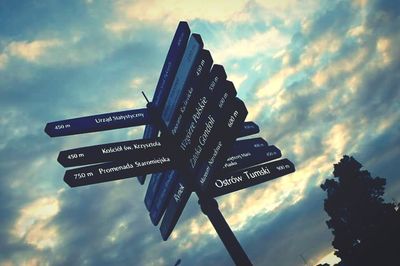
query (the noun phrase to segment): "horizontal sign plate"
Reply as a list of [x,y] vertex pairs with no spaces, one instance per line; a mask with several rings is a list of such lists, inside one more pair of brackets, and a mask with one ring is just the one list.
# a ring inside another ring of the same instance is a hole
[[214,179],[210,188],[210,194],[212,197],[216,197],[237,191],[246,188],[283,176],[294,172],[295,168],[292,162],[287,159],[284,159],[276,161],[270,162],[247,168],[236,171],[227,175],[223,175]]
[[57,137],[78,134],[86,133],[109,130],[135,126],[146,125],[152,122],[146,108],[109,113],[70,119],[53,122],[48,123],[45,128],[45,132],[51,137]]
[[72,187],[87,185],[104,182],[127,178],[150,173],[159,172],[171,169],[173,165],[171,158],[162,156],[150,159],[145,159],[141,160],[139,159],[128,162],[111,162],[102,164],[72,169],[65,172],[64,179],[65,182]]

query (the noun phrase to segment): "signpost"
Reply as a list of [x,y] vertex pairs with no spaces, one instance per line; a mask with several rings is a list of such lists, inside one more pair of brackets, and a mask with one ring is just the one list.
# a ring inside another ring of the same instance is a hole
[[128,127],[144,125],[149,124],[151,120],[150,119],[147,109],[143,108],[144,109],[140,109],[118,112],[108,113],[65,120],[53,122],[48,123],[45,128],[45,132],[51,137],[57,137],[78,134],[94,132]]
[[146,174],[152,174],[144,201],[153,224],[157,226],[161,220],[160,232],[163,239],[167,240],[176,225],[183,210],[193,191],[197,194],[202,212],[207,215],[236,265],[251,265],[251,262],[219,210],[215,197],[235,192],[294,172],[296,167],[287,159],[277,159],[281,157],[281,151],[261,138],[235,140],[240,137],[250,136],[259,132],[259,127],[253,122],[245,122],[247,111],[245,104],[238,97],[233,83],[229,81],[222,65],[214,64],[210,52],[203,48],[203,42],[199,34],[191,34],[187,22],[180,22],[169,49],[152,101],[148,103],[146,108],[84,117],[48,123],[44,131],[51,137],[65,136],[142,125],[146,125],[142,139],[103,144],[61,151],[57,160],[65,167],[77,167],[65,171],[64,181],[72,187],[81,186],[137,176],[140,183],[144,183]]
[[[142,139],[104,144],[61,151],[57,159],[59,163],[65,167],[70,167],[104,162],[124,160],[127,158],[133,159],[134,158],[146,158],[160,154],[166,154],[167,147],[163,143],[161,138],[155,138],[151,139]],[[239,134],[239,137],[249,136],[259,132],[258,126],[253,122],[245,122]]]

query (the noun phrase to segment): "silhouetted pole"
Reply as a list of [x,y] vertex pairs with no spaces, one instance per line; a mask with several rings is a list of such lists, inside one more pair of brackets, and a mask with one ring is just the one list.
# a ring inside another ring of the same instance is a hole
[[219,209],[217,201],[214,198],[202,197],[198,200],[202,211],[205,215],[207,215],[213,226],[236,265],[242,265],[247,266],[252,264],[247,255],[243,249],[229,226],[226,221]]
[[301,253],[300,256],[301,257],[303,261],[305,266],[308,266],[307,262],[303,255]]

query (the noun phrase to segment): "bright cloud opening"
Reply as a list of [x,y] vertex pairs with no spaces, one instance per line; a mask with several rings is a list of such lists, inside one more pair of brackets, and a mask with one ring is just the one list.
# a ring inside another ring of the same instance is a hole
[[60,210],[60,203],[57,198],[49,197],[43,197],[45,198],[40,198],[24,207],[20,211],[20,215],[15,224],[12,233],[16,237],[33,246],[40,250],[53,247],[57,244],[58,238],[58,231],[56,227],[48,225],[49,223],[54,216],[57,215]]
[[47,50],[53,47],[59,46],[63,43],[59,40],[55,39],[50,39],[48,40],[38,40],[30,42],[26,41],[12,42],[8,45],[7,50],[10,55],[14,56],[19,57],[28,61],[33,62],[37,61]]

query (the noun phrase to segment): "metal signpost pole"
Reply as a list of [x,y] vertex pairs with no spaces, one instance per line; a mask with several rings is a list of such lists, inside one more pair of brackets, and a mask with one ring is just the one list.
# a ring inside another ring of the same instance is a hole
[[207,197],[200,197],[203,199],[199,199],[199,204],[203,213],[208,217],[213,226],[223,243],[236,265],[242,265],[246,266],[248,265],[253,265],[228,224],[219,209],[217,201],[213,198]]

